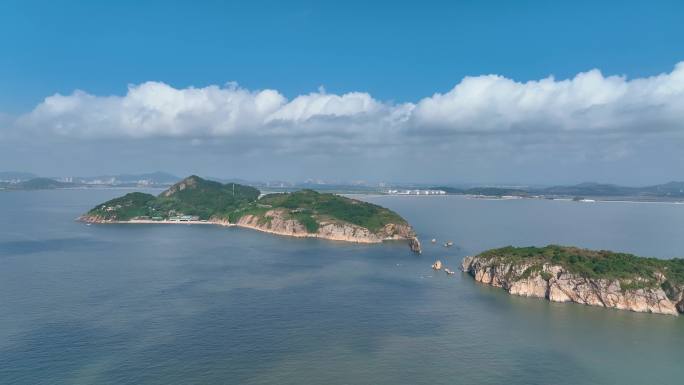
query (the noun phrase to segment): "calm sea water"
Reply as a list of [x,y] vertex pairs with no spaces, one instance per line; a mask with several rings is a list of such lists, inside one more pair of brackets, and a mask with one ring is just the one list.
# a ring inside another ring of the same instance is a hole
[[[659,257],[684,256],[684,205],[623,203],[579,203],[537,200],[497,201],[471,200],[460,197],[362,197],[400,212],[413,224],[426,245],[423,256],[412,255],[405,244],[359,245],[279,237],[241,229],[191,225],[86,225],[73,221],[74,217],[102,201],[122,194],[114,189],[0,193],[0,384],[587,384],[676,384],[684,378],[684,318],[625,312],[509,296],[501,290],[480,286],[463,273],[450,277],[432,272],[430,265],[438,257],[455,269],[462,256],[494,246],[557,243],[618,250]],[[431,238],[454,241],[458,246],[448,250],[426,241]]]

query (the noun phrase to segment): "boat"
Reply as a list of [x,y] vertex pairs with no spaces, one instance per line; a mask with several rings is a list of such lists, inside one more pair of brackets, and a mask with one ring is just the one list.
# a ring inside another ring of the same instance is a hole
[[431,241],[431,243],[434,243],[432,244],[436,243],[436,239],[434,237]]
[[444,247],[450,247],[454,245],[454,242],[453,241],[449,241],[445,243],[444,242]]

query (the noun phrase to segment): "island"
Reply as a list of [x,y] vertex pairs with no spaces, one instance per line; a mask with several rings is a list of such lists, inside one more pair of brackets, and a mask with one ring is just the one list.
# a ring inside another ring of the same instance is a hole
[[480,187],[462,188],[447,186],[433,186],[428,190],[442,191],[446,194],[463,195],[492,198],[512,197],[525,198],[566,199],[571,199],[576,197],[595,198],[602,200],[667,201],[681,202],[684,197],[684,181],[673,181],[662,184],[638,187],[631,187],[600,183],[588,182],[567,186],[562,185],[549,187]]
[[90,223],[120,223],[213,224],[225,226],[237,226],[275,234],[297,237],[312,237],[340,241],[363,243],[378,243],[391,240],[407,240],[412,252],[421,253],[421,246],[413,228],[398,214],[381,206],[329,193],[320,193],[313,190],[303,190],[287,193],[275,193],[263,195],[257,188],[233,183],[224,184],[192,175],[175,184],[157,196],[140,192],[133,192],[100,204],[78,219]]
[[42,190],[61,189],[77,187],[79,185],[72,183],[62,182],[49,178],[38,177],[16,183],[0,182],[0,189],[7,190]]
[[588,305],[642,312],[676,315],[684,312],[684,259],[667,259],[645,258],[629,254],[606,251],[597,251],[565,246],[550,245],[545,247],[505,247],[486,251],[478,255],[465,257],[462,263],[462,270],[474,277],[476,281],[503,289],[514,295],[543,298],[556,302],[572,302]]

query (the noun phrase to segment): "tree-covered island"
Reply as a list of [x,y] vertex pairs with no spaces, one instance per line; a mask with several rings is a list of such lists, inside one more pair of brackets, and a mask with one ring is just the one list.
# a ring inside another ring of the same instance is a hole
[[157,196],[139,192],[133,192],[98,205],[79,219],[93,223],[211,223],[223,225],[235,225],[277,234],[300,237],[316,237],[335,240],[365,243],[377,243],[387,240],[408,240],[413,251],[420,252],[420,245],[411,226],[397,213],[377,205],[333,194],[306,190],[289,193],[275,193],[262,196],[259,190],[253,187],[232,183],[225,184],[200,178],[193,175],[177,183]]
[[574,302],[589,305],[637,311],[677,315],[684,312],[684,259],[667,259],[645,258],[629,254],[602,250],[598,251],[564,246],[550,245],[545,247],[507,247],[485,251],[479,255],[463,258],[462,269],[480,282],[502,288],[515,295],[544,298],[556,302]]

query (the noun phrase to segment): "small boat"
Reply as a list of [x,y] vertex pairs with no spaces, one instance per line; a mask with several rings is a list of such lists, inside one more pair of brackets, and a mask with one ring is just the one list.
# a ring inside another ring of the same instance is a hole
[[434,243],[432,244],[436,243],[436,239],[434,237],[431,241],[431,243]]
[[454,245],[454,242],[453,241],[449,241],[445,243],[444,242],[444,247],[450,247]]

